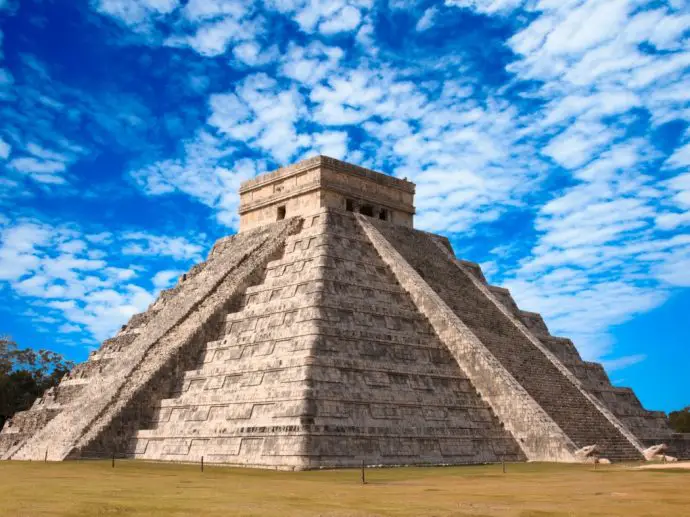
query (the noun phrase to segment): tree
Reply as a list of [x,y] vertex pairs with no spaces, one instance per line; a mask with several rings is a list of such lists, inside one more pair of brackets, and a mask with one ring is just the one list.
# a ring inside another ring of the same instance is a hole
[[682,433],[690,433],[690,406],[689,406],[681,410],[672,412],[669,415],[669,421],[670,425],[674,431]]
[[73,368],[74,364],[70,361],[65,360],[60,354],[46,350],[20,349],[10,337],[0,337],[0,429],[5,421],[17,412],[30,408],[34,401],[47,389],[57,385],[62,377]]

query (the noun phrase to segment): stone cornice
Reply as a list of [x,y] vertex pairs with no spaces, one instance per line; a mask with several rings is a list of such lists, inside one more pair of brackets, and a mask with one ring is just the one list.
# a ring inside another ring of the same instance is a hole
[[415,190],[415,184],[406,180],[399,179],[373,170],[358,166],[326,156],[319,155],[259,176],[255,178],[242,183],[239,190],[240,195],[276,181],[322,167],[336,172],[340,172],[361,177],[389,187],[395,188],[413,194]]
[[322,178],[319,178],[314,181],[303,185],[299,188],[282,194],[278,194],[259,200],[251,202],[241,203],[237,212],[241,215],[263,207],[272,205],[317,190],[330,190],[358,200],[366,200],[386,208],[394,209],[403,212],[412,214],[416,213],[414,207],[410,208],[409,204],[405,204],[374,194],[369,194],[365,197],[355,195],[352,190]]

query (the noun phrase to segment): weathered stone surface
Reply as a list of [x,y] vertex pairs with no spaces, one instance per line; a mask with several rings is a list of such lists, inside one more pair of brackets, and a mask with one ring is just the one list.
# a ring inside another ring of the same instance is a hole
[[600,453],[600,448],[595,444],[593,445],[589,445],[581,448],[575,451],[575,456],[579,458],[584,459],[589,457],[598,456]]
[[488,285],[479,265],[456,259],[447,238],[412,230],[414,184],[324,157],[318,157],[247,182],[241,189],[241,233],[218,240],[205,262],[191,268],[172,289],[164,290],[146,312],[132,317],[124,328],[25,412],[17,414],[0,433],[0,457],[16,459],[60,459],[120,455],[152,460],[209,462],[282,469],[306,469],[361,465],[454,464],[533,460],[589,461],[588,447],[613,460],[665,457],[665,452],[643,450],[663,442],[676,457],[690,455],[690,436],[670,432],[664,413],[645,411],[631,390],[612,386],[601,365],[583,361],[570,340],[551,335],[541,315],[520,309],[506,289]]
[[80,456],[91,451],[99,455],[123,450],[123,441],[149,412],[149,405],[160,389],[174,377],[174,371],[178,361],[183,361],[188,348],[194,348],[215,325],[217,320],[233,297],[239,297],[267,262],[281,249],[286,236],[297,229],[301,223],[298,218],[236,236],[234,246],[214,256],[202,271],[191,280],[183,284],[181,291],[150,318],[136,318],[134,327],[141,327],[145,320],[145,329],[129,346],[126,354],[119,355],[109,368],[91,379],[78,396],[43,427],[31,434],[29,438],[7,450],[3,456],[14,459],[43,459],[45,455],[54,460]]
[[[372,223],[360,216],[360,222],[378,251],[392,270],[404,289],[410,293],[415,304],[430,321],[436,332],[458,363],[468,374],[472,383],[516,439],[528,459],[534,461],[574,461],[575,444],[570,439],[469,328],[424,279],[425,271],[412,266]],[[419,254],[428,254],[428,246],[416,249]],[[396,241],[403,239],[409,241],[409,235],[398,235],[394,237]],[[405,250],[410,252],[415,244],[411,247]]]
[[247,289],[241,309],[228,315],[224,334],[203,349],[197,369],[187,372],[171,398],[161,401],[150,429],[139,431],[131,448],[138,458],[184,461],[216,461],[232,464],[301,469],[359,465],[362,460],[379,465],[470,463],[524,459],[517,444],[478,395],[462,370],[458,367],[374,249],[351,214],[325,210],[306,218],[301,232],[288,238],[283,257],[268,264],[263,282]]
[[676,457],[666,455],[665,453],[668,449],[668,446],[665,444],[660,444],[649,447],[644,450],[644,456],[647,461],[677,462],[678,461]]
[[[388,241],[420,275],[423,281],[466,326],[490,352],[537,404],[570,439],[578,448],[596,442],[608,458],[615,459],[630,459],[641,458],[642,446],[634,435],[595,397],[588,392],[568,369],[536,339],[529,329],[494,297],[488,287],[458,261],[447,248],[438,244],[430,234],[369,219],[366,224],[374,225]],[[538,333],[546,329],[540,316],[529,313],[529,320]]]

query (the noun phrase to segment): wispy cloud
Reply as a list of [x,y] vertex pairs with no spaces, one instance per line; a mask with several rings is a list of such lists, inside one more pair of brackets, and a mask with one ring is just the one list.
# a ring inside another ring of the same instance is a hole
[[[683,114],[690,100],[690,96],[674,93],[687,78],[686,46],[680,41],[690,25],[688,15],[665,8],[640,9],[642,3],[619,0],[557,3],[533,2],[453,3],[486,13],[498,13],[513,8],[532,9],[538,16],[508,41],[519,57],[507,67],[520,79],[542,81],[539,93],[546,103],[534,116],[528,133],[536,153],[554,161],[570,179],[567,187],[552,193],[551,199],[536,210],[537,242],[507,282],[520,302],[530,308],[544,312],[552,329],[575,338],[586,358],[598,358],[609,352],[612,344],[606,329],[663,303],[674,286],[684,285],[688,244],[685,239],[670,239],[665,231],[687,223],[678,203],[684,194],[682,174],[660,184],[654,174],[664,156],[651,142],[651,132],[630,139],[630,131],[646,123],[638,118],[641,109],[651,114],[651,127]],[[660,31],[659,26],[668,26],[669,31]]]
[[415,27],[417,31],[424,31],[430,29],[434,24],[435,18],[439,12],[438,7],[430,7],[424,11],[422,16],[417,23]]
[[626,356],[614,359],[607,359],[602,361],[602,363],[608,372],[614,372],[618,370],[624,369],[630,366],[640,363],[646,359],[646,355],[640,354],[636,355]]
[[15,223],[0,225],[0,282],[10,286],[14,292],[25,298],[34,309],[33,314],[42,314],[48,318],[39,321],[45,324],[54,324],[67,320],[56,328],[59,333],[83,332],[100,340],[110,337],[130,316],[146,309],[161,288],[168,287],[175,273],[169,270],[155,271],[157,262],[137,260],[132,262],[123,259],[119,249],[127,257],[144,256],[154,259],[168,258],[181,265],[199,260],[202,247],[179,237],[172,238],[139,232],[123,232],[118,234],[88,233],[76,225],[51,225],[38,220],[23,220]]
[[[571,336],[587,358],[629,356],[610,339],[610,328],[660,305],[679,288],[690,285],[690,215],[690,97],[688,93],[690,12],[684,3],[635,0],[449,0],[433,3],[410,0],[264,0],[91,0],[87,29],[102,39],[99,54],[114,49],[104,83],[80,82],[55,63],[13,48],[10,72],[4,40],[0,52],[0,116],[0,201],[5,209],[0,219],[9,241],[0,250],[7,255],[0,276],[16,295],[49,308],[45,318],[63,318],[98,336],[150,299],[152,291],[170,283],[187,264],[200,258],[205,237],[191,238],[187,229],[209,214],[229,232],[237,226],[238,184],[261,172],[319,152],[412,179],[417,185],[417,227],[449,235],[458,249],[485,264],[490,277],[509,286],[522,307],[543,312],[553,332]],[[76,205],[95,196],[103,166],[117,186],[101,197],[105,206],[122,209],[110,194],[122,195],[126,190],[153,211],[171,213],[168,203],[186,207],[169,217],[185,225],[184,233],[158,227],[143,231],[82,224],[75,227],[36,218],[37,205],[60,194]]]
[[[588,359],[607,355],[612,345],[606,329],[661,304],[675,286],[685,285],[686,241],[668,239],[667,231],[688,224],[684,169],[688,164],[682,147],[666,160],[676,175],[660,184],[653,174],[664,157],[646,133],[630,138],[630,132],[642,124],[657,126],[686,111],[689,99],[680,86],[687,76],[685,33],[688,15],[669,8],[640,9],[640,2],[595,0],[590,2],[454,1],[422,10],[413,2],[395,7],[414,10],[417,31],[427,31],[438,17],[465,10],[502,18],[515,10],[530,11],[530,20],[506,41],[515,56],[508,64],[515,88],[536,80],[539,86],[512,99],[501,89],[477,91],[481,87],[458,62],[434,64],[444,80],[429,79],[426,67],[394,67],[370,51],[353,60],[346,48],[314,41],[305,48],[291,42],[274,76],[263,73],[249,74],[229,91],[210,95],[207,125],[189,142],[180,160],[160,162],[132,173],[138,184],[153,194],[182,190],[217,210],[221,221],[233,225],[237,200],[230,194],[221,199],[217,188],[259,172],[265,161],[253,168],[242,158],[246,144],[270,162],[285,163],[318,149],[374,167],[384,168],[417,183],[418,227],[458,235],[498,221],[516,209],[534,212],[535,245],[511,256],[509,261],[489,260],[498,278],[504,279],[524,306],[544,312],[554,331],[574,336]],[[331,4],[317,12],[317,2],[272,3],[272,8],[293,18],[304,32],[353,31],[373,7],[367,3]],[[253,41],[248,48],[246,63],[259,56],[261,45]],[[563,179],[544,197],[537,196],[558,174]],[[519,99],[538,101],[537,109],[525,110]],[[355,133],[364,144],[356,148],[349,143]],[[640,120],[639,109],[652,114],[647,122]],[[376,45],[370,32],[367,44]]]

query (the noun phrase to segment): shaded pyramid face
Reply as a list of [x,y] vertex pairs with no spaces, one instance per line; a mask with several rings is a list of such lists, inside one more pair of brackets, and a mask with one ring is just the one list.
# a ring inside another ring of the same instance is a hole
[[[487,399],[508,397],[508,404],[516,406],[500,412],[503,418],[515,425],[520,425],[519,414],[514,410],[520,406],[527,413],[533,410],[532,421],[533,429],[515,430],[514,434],[524,440],[534,439],[533,453],[542,448],[555,450],[562,447],[564,459],[570,441],[577,450],[595,443],[607,458],[615,460],[635,459],[640,456],[641,444],[602,402],[592,395],[574,374],[538,339],[528,330],[520,319],[520,313],[514,314],[493,297],[482,276],[476,276],[463,267],[439,241],[429,234],[405,228],[366,222],[366,226],[377,226],[370,231],[393,249],[399,262],[413,268],[419,275],[420,292],[426,288],[448,312],[451,318],[456,318],[455,324],[475,340],[475,347],[481,350],[489,360],[495,362],[490,368],[481,371],[466,343],[460,342],[453,345],[451,339],[446,341],[454,351],[458,363],[477,373],[471,378],[476,386],[482,387]],[[519,385],[495,395],[489,393],[502,378]],[[560,440],[547,444],[546,436],[560,433],[564,435]]]
[[300,233],[287,238],[283,257],[268,264],[262,282],[246,290],[242,306],[228,315],[223,335],[205,345],[197,369],[186,372],[170,397],[159,402],[152,428],[137,432],[133,448],[138,458],[161,460],[204,461],[285,468],[310,468],[359,465],[362,460],[370,464],[451,463],[474,463],[525,459],[519,447],[479,395],[377,253],[352,215],[326,211],[306,218]]
[[0,434],[0,456],[7,459],[57,460],[116,455],[152,460],[207,462],[286,469],[299,469],[377,464],[460,464],[505,461],[579,461],[578,449],[597,444],[602,455],[614,460],[641,459],[643,447],[662,442],[675,443],[677,455],[688,455],[690,439],[670,432],[661,413],[644,411],[631,390],[612,387],[600,365],[582,361],[570,340],[551,336],[539,315],[519,310],[507,291],[487,284],[477,265],[456,260],[444,238],[374,218],[325,207],[290,219],[249,229],[217,243],[206,261],[192,269],[175,288],[164,292],[145,314],[135,316],[119,333],[26,411],[15,416]]

